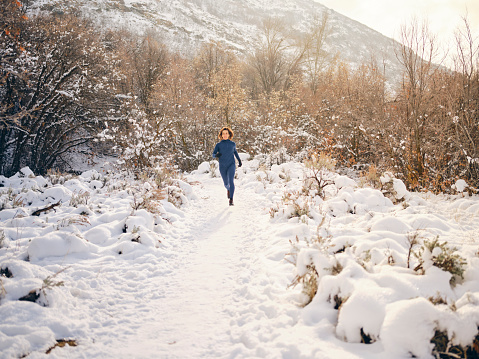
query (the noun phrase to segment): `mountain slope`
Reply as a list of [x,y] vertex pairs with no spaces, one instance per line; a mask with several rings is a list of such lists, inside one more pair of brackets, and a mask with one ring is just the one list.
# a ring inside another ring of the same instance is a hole
[[332,54],[339,53],[341,58],[354,66],[374,58],[381,64],[386,64],[386,75],[390,82],[395,82],[399,79],[400,67],[394,53],[393,40],[372,29],[311,0],[175,0],[171,1],[159,0],[75,0],[71,1],[59,0],[38,0],[33,5],[33,9],[54,12],[60,12],[74,8],[108,26],[123,27],[140,32],[152,27],[160,32],[170,49],[190,56],[204,42],[219,41],[243,54],[253,50],[256,38],[261,34],[261,24],[265,18],[274,17],[283,19],[291,32],[295,35],[299,35],[306,30],[315,17],[320,17],[326,11],[329,15],[330,34],[326,42],[326,50]]

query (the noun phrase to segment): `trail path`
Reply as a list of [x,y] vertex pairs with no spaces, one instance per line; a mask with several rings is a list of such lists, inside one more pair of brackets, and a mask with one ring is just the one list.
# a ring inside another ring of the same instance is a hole
[[[184,234],[181,254],[178,260],[179,265],[176,272],[167,278],[165,298],[167,304],[159,314],[168,324],[159,331],[158,341],[166,344],[160,349],[172,357],[226,357],[230,354],[235,334],[228,329],[242,318],[237,318],[245,304],[249,305],[250,300],[243,301],[248,291],[248,286],[256,273],[261,270],[258,259],[258,249],[265,245],[264,233],[261,229],[265,224],[265,215],[260,206],[254,205],[254,199],[248,199],[247,193],[238,194],[235,207],[228,207],[225,192],[219,180],[202,184],[198,191],[199,199],[193,202],[186,212],[187,221],[180,225],[179,231]],[[248,217],[256,219],[248,221]]]
[[[263,266],[263,254],[268,242],[268,209],[262,207],[262,200],[250,190],[244,191],[240,189],[236,192],[235,207],[228,207],[226,195],[220,179],[213,179],[196,187],[198,200],[192,202],[186,210],[185,221],[178,225],[178,231],[183,234],[180,254],[176,261],[177,268],[158,285],[166,288],[164,302],[155,317],[163,319],[164,325],[156,325],[158,330],[152,341],[157,342],[159,351],[168,357],[188,358],[187,357],[222,358],[240,356],[246,351],[257,350],[259,333],[265,341],[272,332],[254,333],[258,328],[257,322],[261,322],[269,317],[278,315],[285,303],[275,303],[286,288],[286,282],[278,283],[268,278],[267,267]],[[293,302],[289,304],[294,309]],[[294,320],[289,318],[290,323]]]

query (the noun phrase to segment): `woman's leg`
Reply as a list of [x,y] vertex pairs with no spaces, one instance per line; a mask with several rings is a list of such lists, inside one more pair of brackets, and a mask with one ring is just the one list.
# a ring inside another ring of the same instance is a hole
[[220,165],[220,173],[224,183],[225,188],[229,191],[230,191],[230,184],[229,180],[228,171],[229,168],[222,168]]
[[227,170],[227,175],[229,186],[228,191],[229,189],[229,195],[231,199],[233,198],[235,189],[234,183],[235,169],[236,166],[233,163]]

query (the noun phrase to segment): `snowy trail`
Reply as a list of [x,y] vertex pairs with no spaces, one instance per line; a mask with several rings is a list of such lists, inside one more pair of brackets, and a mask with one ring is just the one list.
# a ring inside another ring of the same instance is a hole
[[159,317],[165,318],[166,326],[159,332],[158,341],[170,343],[163,349],[164,353],[172,357],[225,357],[230,345],[229,334],[223,329],[228,327],[230,319],[225,307],[234,300],[234,289],[237,281],[245,269],[242,262],[238,261],[245,240],[251,234],[248,228],[242,228],[236,224],[241,222],[242,205],[231,208],[227,205],[227,200],[222,186],[218,183],[199,189],[201,198],[190,205],[185,216],[191,221],[180,225],[185,229],[180,229],[185,235],[182,247],[183,252],[179,259],[179,267],[166,284],[167,292],[165,299],[167,303]]
[[[242,333],[241,326],[251,321],[249,317],[254,309],[261,306],[263,300],[258,295],[258,283],[253,283],[253,277],[265,275],[258,256],[266,243],[265,233],[268,223],[268,214],[261,206],[261,200],[250,191],[237,190],[234,208],[228,206],[224,188],[220,179],[213,179],[204,183],[197,190],[201,199],[192,203],[186,214],[191,221],[184,224],[185,240],[181,248],[187,249],[179,259],[180,266],[167,285],[168,290],[165,309],[160,315],[168,324],[159,332],[158,341],[169,343],[161,348],[165,356],[181,358],[189,357],[194,358],[205,357],[225,358],[239,356],[247,346],[254,347],[254,343]],[[264,280],[260,285],[264,286]]]

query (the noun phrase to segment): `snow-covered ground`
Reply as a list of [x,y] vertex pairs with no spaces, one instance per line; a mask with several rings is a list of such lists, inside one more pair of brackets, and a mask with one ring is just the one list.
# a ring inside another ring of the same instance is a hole
[[[1,177],[0,218],[0,357],[121,358],[386,358],[431,357],[431,339],[437,330],[447,333],[453,345],[470,345],[476,335],[479,322],[479,262],[477,242],[479,226],[479,197],[466,195],[446,196],[408,193],[399,180],[390,179],[392,194],[389,199],[381,191],[359,184],[359,180],[328,173],[327,178],[335,183],[326,187],[324,198],[302,191],[305,166],[293,162],[271,167],[261,166],[260,161],[245,159],[237,172],[235,206],[229,207],[221,178],[210,176],[208,163],[167,187],[167,199],[155,192],[154,183],[145,180],[132,182],[90,171],[71,179],[57,178],[57,185],[26,170],[11,178]],[[445,258],[464,271],[452,281],[453,275],[437,266]],[[302,289],[309,278],[309,288],[316,286],[318,291],[311,302]],[[59,340],[72,340],[75,346],[56,347],[46,354]],[[59,206],[35,216],[31,213],[59,201]],[[430,252],[424,245],[436,239],[437,243]],[[31,293],[34,301],[18,300]],[[140,200],[152,196],[148,206]]]

